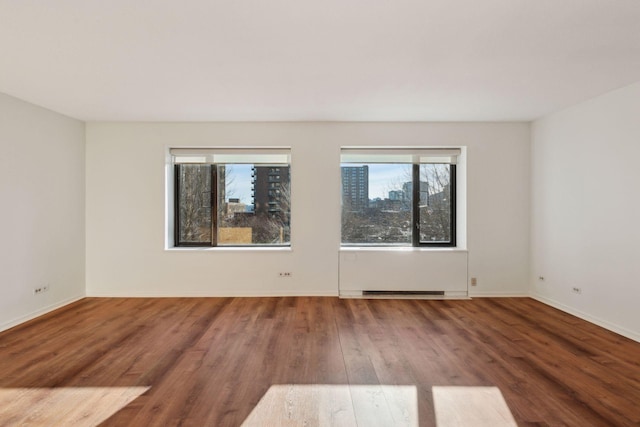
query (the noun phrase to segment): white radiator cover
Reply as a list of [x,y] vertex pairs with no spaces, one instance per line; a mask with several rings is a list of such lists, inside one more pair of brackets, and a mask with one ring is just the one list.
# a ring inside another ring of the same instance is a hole
[[414,291],[418,292],[433,291],[444,291],[447,296],[466,296],[468,292],[467,281],[467,251],[455,249],[428,249],[408,248],[404,249],[388,248],[349,248],[340,250],[339,275],[339,286],[341,295],[353,295],[362,291]]

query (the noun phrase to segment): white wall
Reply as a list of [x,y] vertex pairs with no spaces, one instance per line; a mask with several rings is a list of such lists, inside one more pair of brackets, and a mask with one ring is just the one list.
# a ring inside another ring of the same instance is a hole
[[[88,123],[87,129],[87,293],[94,296],[227,295],[337,295],[340,233],[340,146],[466,146],[468,194],[466,244],[469,254],[469,275],[478,277],[478,286],[470,290],[470,294],[501,295],[525,295],[528,289],[529,229],[529,125],[524,123],[486,124],[362,123]],[[173,146],[292,146],[292,249],[279,251],[218,249],[201,250],[165,249],[165,158],[167,148]],[[278,278],[278,271],[293,271],[292,278]]]
[[[80,122],[0,93],[0,197],[2,204],[0,211],[0,233],[3,243],[0,247],[0,331],[84,296],[85,288],[85,256],[84,185],[85,177],[84,124]],[[49,291],[34,296],[34,289],[48,284]]]
[[[640,182],[640,82],[536,121],[532,127],[532,230],[531,286],[534,296],[550,304],[640,341],[640,224],[640,200],[637,195]],[[581,293],[572,292],[573,287],[581,288]]]

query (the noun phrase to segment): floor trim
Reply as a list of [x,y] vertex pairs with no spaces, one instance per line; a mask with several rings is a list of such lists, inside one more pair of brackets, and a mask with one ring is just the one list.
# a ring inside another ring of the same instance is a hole
[[63,300],[19,317],[0,324],[0,332],[2,332],[27,322],[41,316],[58,309],[85,298],[85,295],[81,295]]
[[640,333],[632,331],[620,326],[593,316],[551,299],[533,294],[531,298],[555,308],[570,314],[625,337],[640,343]]

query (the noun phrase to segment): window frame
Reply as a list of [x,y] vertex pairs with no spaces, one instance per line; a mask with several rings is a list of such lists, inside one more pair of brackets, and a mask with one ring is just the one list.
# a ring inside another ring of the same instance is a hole
[[218,164],[203,163],[210,167],[211,191],[210,189],[211,227],[211,242],[181,242],[180,235],[180,191],[180,168],[182,164],[174,164],[174,247],[217,247],[217,210],[218,204],[217,199],[218,187],[217,174]]
[[[288,180],[287,185],[290,192],[291,184],[291,160],[290,147],[256,148],[180,148],[170,148],[173,177],[171,181],[173,185],[173,204],[172,208],[173,216],[172,226],[173,248],[192,248],[196,249],[219,248],[274,249],[278,250],[291,248],[291,207],[290,203],[286,214],[288,230],[288,241],[281,243],[219,243],[219,228],[221,221],[219,209],[220,186],[225,184],[219,181],[220,167],[231,166],[235,164],[247,164],[257,167],[281,168],[285,166],[288,168]],[[182,241],[180,224],[181,216],[180,210],[181,180],[181,169],[182,165],[198,165],[210,167],[211,186],[209,195],[211,206],[211,237],[207,241],[193,242]],[[257,160],[223,161],[216,161],[216,155],[221,154],[227,156],[245,156],[244,158],[255,156]],[[279,160],[274,161],[261,159],[258,157],[263,156],[279,156]],[[251,199],[253,199],[255,189],[252,181]],[[282,156],[287,156],[285,161]]]
[[[341,167],[357,164],[362,165],[369,165],[378,163],[385,164],[401,164],[411,166],[412,199],[411,204],[411,240],[407,243],[359,243],[344,242],[341,235],[341,247],[348,248],[360,247],[369,248],[381,247],[398,248],[457,248],[457,157],[461,154],[461,150],[457,148],[449,148],[443,149],[435,148],[399,149],[371,149],[356,147],[343,148],[343,154],[347,154],[349,159],[345,161],[341,159]],[[422,241],[420,230],[420,167],[427,164],[443,164],[449,166],[449,192],[450,204],[449,233],[450,239],[446,241]],[[404,160],[376,161],[372,156],[378,155],[384,158],[402,157]],[[443,160],[421,161],[421,157],[442,157]],[[362,161],[355,160],[362,154]]]
[[456,207],[457,203],[456,196],[456,164],[449,163],[449,187],[450,207],[449,230],[450,240],[447,242],[422,241],[420,237],[420,166],[427,163],[412,163],[412,247],[457,247],[456,230]]

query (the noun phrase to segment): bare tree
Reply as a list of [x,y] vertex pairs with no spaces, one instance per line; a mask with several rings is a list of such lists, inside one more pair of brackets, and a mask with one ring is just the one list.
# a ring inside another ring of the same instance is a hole
[[205,165],[181,164],[178,168],[178,178],[180,185],[178,189],[178,201],[179,235],[180,242],[211,242],[211,165]]
[[420,180],[426,181],[428,189],[426,203],[420,203],[420,239],[423,241],[449,241],[451,237],[450,233],[451,225],[450,164],[427,164],[420,166]]

